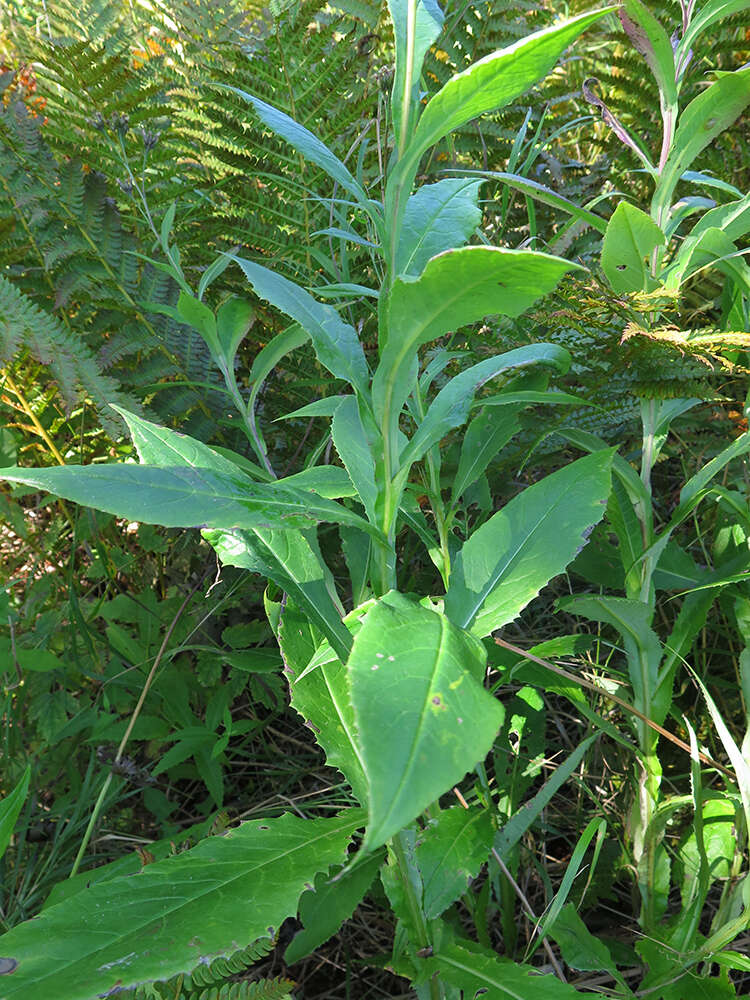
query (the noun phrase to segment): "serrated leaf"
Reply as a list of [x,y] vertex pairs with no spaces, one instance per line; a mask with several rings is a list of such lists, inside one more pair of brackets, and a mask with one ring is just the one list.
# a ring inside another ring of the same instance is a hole
[[18,963],[12,975],[2,982],[3,1000],[24,1000],[30,996],[54,996],[60,1000],[84,1000],[151,980],[164,980],[221,956],[228,956],[261,937],[273,937],[284,919],[295,911],[301,893],[316,874],[344,860],[347,844],[364,817],[359,810],[350,810],[336,818],[305,820],[290,815],[247,822],[221,837],[211,837],[179,855],[146,866],[140,873],[96,884],[12,929],[3,938],[3,955]]
[[237,529],[254,528],[306,529],[326,520],[358,526],[372,535],[375,528],[340,504],[320,497],[313,491],[252,482],[235,467],[232,474],[204,468],[189,468],[185,466],[161,467],[125,464],[91,466],[67,466],[49,469],[0,469],[0,478],[42,489],[71,501],[138,522],[163,525],[167,527]]
[[392,592],[369,610],[354,641],[347,667],[361,758],[368,786],[368,825],[363,847],[373,849],[391,838],[487,754],[503,718],[502,706],[481,686],[486,653],[480,643],[451,624],[446,617]]
[[373,403],[377,420],[396,418],[412,388],[412,375],[415,356],[419,347],[443,335],[489,315],[517,316],[556,286],[565,274],[578,266],[553,256],[529,251],[484,247],[466,247],[433,257],[418,278],[404,276],[395,281],[387,300],[386,311],[388,338],[372,382]]
[[241,267],[257,295],[270,303],[300,325],[310,337],[318,359],[335,377],[344,379],[362,394],[366,391],[368,376],[367,364],[363,350],[353,327],[343,321],[334,307],[318,301],[304,289],[281,275],[261,265],[235,256],[233,258]]
[[439,812],[419,834],[416,846],[416,859],[422,875],[424,912],[427,919],[432,919],[438,916],[466,891],[470,879],[476,876],[482,864],[486,861],[492,847],[494,832],[489,811],[484,808],[456,806]]
[[479,189],[483,181],[472,178],[446,178],[435,183],[422,186],[408,199],[401,228],[396,263],[396,275],[419,275],[431,258],[445,251],[463,246],[481,223],[482,213],[478,205]]
[[[317,741],[323,749],[330,766],[338,768],[348,781],[357,800],[364,806],[367,802],[367,781],[356,732],[356,725],[345,659],[337,657],[327,644],[316,643],[305,617],[289,602],[282,615],[278,633],[279,643],[285,660],[292,707],[301,715],[315,735]],[[308,667],[313,658],[316,664],[313,670]]]
[[484,636],[514,619],[548,582],[564,570],[584,544],[592,527],[602,519],[610,486],[611,450],[606,450],[582,458],[524,490],[471,535],[457,555],[445,599],[445,613],[459,628],[470,628],[475,635]]
[[307,956],[334,935],[344,921],[350,917],[369,889],[383,860],[383,852],[379,851],[353,868],[337,873],[322,873],[316,877],[313,890],[309,890],[301,896],[299,906],[299,918],[305,926],[297,933],[287,948],[284,957],[286,964],[290,965]]
[[463,940],[460,944],[449,939],[446,934],[433,957],[419,963],[422,971],[421,981],[437,972],[443,981],[462,991],[465,998],[482,996],[486,1000],[574,1000],[581,995],[574,987],[563,982],[551,975],[541,975],[531,966],[517,964],[471,942]]

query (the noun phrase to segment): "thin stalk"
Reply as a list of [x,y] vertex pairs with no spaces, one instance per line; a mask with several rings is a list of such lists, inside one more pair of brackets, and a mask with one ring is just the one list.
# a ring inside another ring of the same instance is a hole
[[[434,458],[433,450],[429,448],[425,459],[429,482],[430,495],[429,500],[438,533],[443,564],[441,575],[446,591],[449,584],[451,566],[448,542],[448,524],[442,500],[438,470]],[[414,394],[415,402],[420,420],[424,420],[425,414],[425,408],[418,380]]]
[[402,156],[406,148],[410,128],[412,96],[412,77],[414,69],[414,56],[416,29],[417,0],[408,0],[407,19],[406,57],[404,81],[404,91],[402,97],[402,102],[398,156]]
[[[113,766],[121,760],[126,746],[145,702],[146,697],[152,684],[173,632],[189,603],[205,578],[205,573],[187,595],[171,621],[139,697],[114,759]],[[72,868],[69,877],[74,877],[77,873],[92,835],[96,823],[103,806],[113,775],[113,770],[109,771],[95,804]]]
[[[418,939],[415,943],[418,950],[431,948],[431,937],[421,902],[417,897],[411,881],[403,838],[403,831],[394,837],[391,843],[394,856],[398,867],[408,906],[413,923],[418,935]],[[434,977],[429,980],[430,1000],[442,1000],[443,992],[438,978]]]
[[[585,688],[617,705],[637,718],[654,731],[688,753],[693,753],[689,745],[652,720],[630,703],[584,677],[566,670],[536,655],[502,639],[495,637],[495,643],[529,661],[537,664],[580,687]],[[735,780],[734,772],[719,762],[699,751],[699,759],[706,765]]]

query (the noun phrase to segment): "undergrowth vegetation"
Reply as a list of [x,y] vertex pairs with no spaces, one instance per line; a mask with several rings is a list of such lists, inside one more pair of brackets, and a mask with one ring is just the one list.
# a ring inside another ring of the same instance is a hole
[[720,1000],[750,993],[750,509],[748,505],[750,299],[747,117],[750,92],[748,0],[627,0],[609,7],[447,0],[238,3],[206,0],[0,0],[0,683],[0,1000],[374,998],[567,1000],[575,995]]

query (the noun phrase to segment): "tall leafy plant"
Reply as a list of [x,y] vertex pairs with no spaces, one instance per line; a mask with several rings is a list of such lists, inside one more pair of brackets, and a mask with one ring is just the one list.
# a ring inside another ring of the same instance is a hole
[[[717,729],[733,763],[740,792],[719,797],[702,789],[695,737],[687,722],[693,745],[692,795],[672,795],[663,790],[659,729],[673,710],[674,681],[722,588],[744,577],[747,556],[740,550],[710,570],[700,569],[678,541],[678,531],[708,496],[730,511],[743,532],[748,514],[727,489],[714,482],[730,461],[750,451],[750,435],[742,434],[681,486],[677,505],[664,516],[652,483],[653,471],[665,447],[674,421],[700,403],[699,398],[640,399],[642,442],[639,474],[619,457],[615,460],[613,489],[606,512],[615,546],[601,533],[581,563],[582,572],[611,592],[619,584],[624,596],[606,593],[568,598],[560,603],[575,613],[614,629],[623,641],[634,705],[641,716],[634,721],[639,750],[629,842],[641,901],[640,921],[645,933],[667,944],[680,958],[659,960],[647,942],[639,950],[653,969],[646,983],[660,996],[671,996],[667,985],[720,950],[748,924],[748,908],[740,887],[729,888],[707,940],[700,935],[699,923],[722,851],[740,852],[743,841],[705,843],[702,824],[706,815],[716,815],[718,797],[740,832],[747,821],[746,769],[727,732]],[[632,320],[627,331],[657,338],[672,331],[664,325],[664,315],[678,299],[687,281],[709,268],[718,270],[728,283],[722,326],[726,341],[744,346],[750,288],[750,272],[739,245],[750,229],[750,197],[693,168],[695,160],[720,133],[733,124],[750,102],[750,68],[717,74],[717,79],[681,110],[680,96],[697,41],[723,17],[748,7],[747,1],[709,3],[698,9],[691,3],[682,3],[682,26],[672,37],[640,0],[625,0],[618,13],[626,32],[654,76],[660,95],[662,142],[654,157],[643,139],[629,132],[588,85],[588,95],[618,137],[638,156],[654,187],[649,213],[623,200],[610,218],[604,234],[601,265],[612,290],[624,299]],[[680,808],[693,804],[697,839],[690,847],[700,858],[700,872],[685,878],[682,914],[666,920],[673,865],[664,841],[668,824]],[[659,592],[673,590],[687,595],[663,643],[659,638]],[[732,192],[730,201],[718,205],[704,197],[677,193],[687,184]],[[567,437],[583,448],[597,450],[603,442],[582,430],[569,430]],[[690,347],[690,331],[678,334]]]
[[[256,294],[288,317],[292,324],[257,355],[246,395],[235,379],[235,356],[248,327],[251,304],[232,297],[214,311],[202,299],[226,257],[192,290],[170,240],[173,212],[164,221],[160,238],[181,293],[176,309],[201,334],[241,415],[258,462],[215,449],[124,411],[141,463],[51,469],[4,469],[2,477],[138,521],[201,529],[224,562],[262,574],[277,586],[267,592],[267,610],[281,647],[293,703],[360,804],[333,818],[256,820],[130,877],[103,877],[2,938],[10,975],[1,988],[4,1000],[48,987],[69,1000],[174,975],[273,934],[313,882],[324,895],[327,934],[352,911],[378,871],[399,922],[398,968],[431,1000],[464,991],[560,998],[575,994],[573,988],[460,941],[441,915],[467,885],[441,868],[442,844],[451,843],[458,871],[473,871],[490,850],[493,824],[440,807],[439,799],[489,752],[503,719],[502,705],[485,689],[486,637],[509,621],[571,561],[603,514],[610,487],[611,449],[601,448],[529,487],[474,530],[457,531],[457,509],[494,456],[517,431],[519,410],[530,404],[567,401],[547,388],[551,371],[565,371],[570,359],[561,348],[543,343],[490,357],[446,378],[454,354],[441,343],[446,335],[490,315],[518,316],[576,266],[548,254],[468,244],[479,222],[478,181],[449,177],[413,190],[422,156],[454,129],[510,102],[544,76],[571,42],[603,12],[585,14],[529,36],[458,73],[424,104],[420,81],[422,60],[441,29],[442,13],[434,0],[391,0],[396,52],[392,101],[394,144],[381,201],[312,132],[257,97],[241,93],[261,123],[336,181],[331,239],[368,246],[378,284],[329,287],[338,305],[322,302],[277,271],[245,258],[234,257]],[[342,465],[318,464],[330,449],[315,448],[297,474],[278,478],[264,445],[254,410],[259,386],[281,358],[305,341],[342,388],[340,394],[312,402],[296,414],[330,420],[330,437]],[[402,593],[404,535],[426,545],[441,582],[423,594]],[[318,525],[336,524],[350,581],[341,592],[323,556]],[[378,355],[372,372],[351,317],[371,303],[378,329]],[[457,475],[449,490],[441,479],[440,441],[465,424]],[[438,831],[426,849],[416,837],[426,810]],[[320,942],[314,904],[305,906],[313,916],[300,954]],[[478,389],[492,380],[498,391],[476,403]],[[361,829],[358,852],[347,858],[348,844]],[[425,496],[432,525],[416,500]],[[420,349],[438,342],[429,359]]]

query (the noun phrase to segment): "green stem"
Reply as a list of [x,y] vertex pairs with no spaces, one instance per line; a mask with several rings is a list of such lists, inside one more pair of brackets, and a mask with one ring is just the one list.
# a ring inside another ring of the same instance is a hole
[[407,145],[411,118],[412,78],[414,67],[414,55],[416,28],[417,0],[408,0],[407,22],[406,57],[404,81],[404,90],[402,98],[399,144],[398,151],[399,157],[403,155]]
[[[413,942],[416,950],[431,949],[431,937],[422,905],[415,892],[409,869],[403,831],[393,838],[391,845],[398,868],[412,922],[417,934],[417,941]],[[434,977],[429,980],[430,1000],[442,1000],[443,992],[438,978]]]

